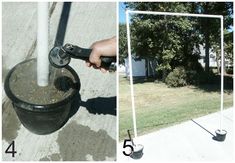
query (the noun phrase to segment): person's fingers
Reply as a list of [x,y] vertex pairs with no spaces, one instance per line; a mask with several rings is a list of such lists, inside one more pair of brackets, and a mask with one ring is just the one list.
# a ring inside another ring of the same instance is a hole
[[94,48],[89,58],[89,62],[95,65],[97,66],[95,67],[100,67],[101,65],[101,61],[99,52],[97,52]]
[[91,67],[91,63],[88,61],[86,61],[86,65],[87,67]]
[[101,67],[100,70],[102,73],[106,73],[108,71],[106,69]]
[[100,69],[101,72],[107,72],[107,70],[105,68],[101,67],[101,61],[100,57],[103,56],[116,56],[116,37],[112,37],[112,38],[99,41],[93,43],[90,47],[92,50],[91,54],[90,55],[89,60],[87,64],[88,67],[94,67],[96,69]]
[[92,45],[88,48],[92,49],[96,46],[96,42],[92,43]]
[[113,37],[109,39],[106,39],[94,42],[90,47],[90,48],[94,50],[98,53],[99,53],[100,57],[101,55],[104,56],[116,56],[116,37]]
[[95,65],[93,65],[91,66],[95,69],[101,69]]

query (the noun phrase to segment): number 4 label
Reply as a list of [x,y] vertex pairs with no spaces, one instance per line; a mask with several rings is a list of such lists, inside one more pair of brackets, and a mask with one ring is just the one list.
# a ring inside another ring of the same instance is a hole
[[12,142],[7,148],[5,151],[5,153],[10,154],[12,154],[12,157],[15,157],[15,155],[17,152],[15,150],[15,143],[13,140]]

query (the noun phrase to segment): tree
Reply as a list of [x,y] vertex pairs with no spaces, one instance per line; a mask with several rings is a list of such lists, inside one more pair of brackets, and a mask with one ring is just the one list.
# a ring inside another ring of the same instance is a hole
[[[224,30],[224,56],[227,61],[228,59],[228,64],[234,65],[233,64],[233,32],[229,32],[226,30]],[[216,55],[216,61],[218,66],[217,67],[217,72],[220,73],[220,62],[221,58],[220,53],[221,55],[220,46],[220,42],[218,41],[214,41],[217,39],[212,36],[210,40],[215,42],[212,44],[212,49],[214,53],[215,51]],[[226,72],[226,65],[224,65],[225,67],[225,74]]]
[[[212,48],[217,46],[217,50],[220,43],[220,23],[219,19],[197,18],[187,17],[167,16],[135,14],[131,18],[131,23],[130,25],[132,37],[132,46],[137,55],[155,57],[158,61],[159,65],[157,69],[163,80],[165,79],[169,72],[171,72],[175,67],[182,66],[189,70],[199,72],[203,71],[201,66],[198,62],[200,55],[199,46],[204,45],[206,53],[205,61],[206,60],[205,72],[209,73],[209,50]],[[231,14],[233,13],[232,8],[233,3],[225,2],[222,3],[218,2],[204,2],[194,3],[186,2],[188,3],[170,2],[160,2],[156,3],[150,2],[131,2],[126,4],[127,7],[133,10],[141,10],[154,11],[171,12],[194,13],[225,15],[224,26],[226,30],[232,25],[232,19]],[[225,38],[225,51],[229,51],[226,49],[231,49],[231,40],[229,37],[230,43]],[[221,55],[217,52],[218,58]]]
[[[164,80],[170,71],[171,72],[176,66],[183,65],[188,68],[197,61],[199,57],[198,51],[193,50],[198,44],[200,40],[199,32],[194,27],[196,20],[188,17],[166,16],[147,15],[139,14],[137,15],[133,15],[131,19],[132,22],[130,26],[132,35],[134,35],[132,39],[132,45],[134,48],[137,55],[145,56],[154,57],[158,60],[158,66],[157,70],[161,75],[160,77]],[[128,7],[135,10],[143,10],[177,12],[192,12],[194,6],[189,3],[127,3]]]
[[[218,18],[217,20],[213,19],[202,19],[199,23],[200,28],[201,32],[203,35],[203,41],[205,44],[205,69],[206,73],[209,73],[209,50],[212,48],[215,53],[216,51],[216,56],[218,68],[219,70],[219,60],[221,56],[220,55],[220,21]],[[196,12],[202,14],[208,14],[223,15],[224,17],[224,34],[228,33],[228,29],[233,25],[233,20],[232,16],[233,12],[233,3],[231,2],[222,2],[224,3],[216,2],[199,2],[201,3],[196,3]],[[227,49],[231,48],[232,44],[232,38],[228,38],[227,40],[225,36],[225,45],[224,48],[226,53],[225,54],[225,58],[232,59],[227,56],[231,56],[232,52]]]
[[225,59],[229,60],[230,64],[233,65],[233,32],[225,32],[225,37],[224,35],[225,43]]
[[126,28],[126,24],[120,24],[119,27],[119,63],[122,64],[124,63],[124,58],[126,58],[128,53],[127,44],[127,35]]

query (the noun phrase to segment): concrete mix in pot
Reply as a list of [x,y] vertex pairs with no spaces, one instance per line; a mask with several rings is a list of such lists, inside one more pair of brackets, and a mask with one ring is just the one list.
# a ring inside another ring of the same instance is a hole
[[[70,81],[75,82],[75,80],[73,76],[70,71],[64,68],[62,69],[58,69],[51,67],[49,83],[49,85],[44,87],[38,87],[37,83],[36,60],[32,60],[30,61],[25,63],[17,66],[17,67],[11,75],[10,80],[10,88],[16,97],[23,101],[34,104],[50,104],[58,102],[64,99],[69,96],[72,92],[74,88],[69,88],[66,90],[62,90],[55,86],[55,81],[57,81],[57,79],[63,79],[60,81],[63,85],[63,82],[67,82],[68,78]],[[64,81],[62,80],[65,79]]]

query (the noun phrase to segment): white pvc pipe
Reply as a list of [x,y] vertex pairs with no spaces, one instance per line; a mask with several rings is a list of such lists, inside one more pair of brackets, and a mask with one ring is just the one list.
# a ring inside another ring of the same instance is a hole
[[220,21],[221,19],[221,99],[220,103],[221,101],[220,106],[220,131],[222,131],[223,119],[223,104],[224,98],[223,100],[224,94],[224,48],[223,44],[224,40],[224,34],[223,29],[224,31],[223,22],[223,17],[221,17]]
[[221,15],[217,15],[199,14],[179,13],[169,12],[163,12],[145,11],[133,11],[127,10],[126,13],[126,20],[127,32],[128,50],[129,65],[130,73],[130,79],[131,91],[132,109],[133,119],[134,133],[136,138],[137,136],[136,117],[134,99],[133,81],[132,72],[132,66],[131,49],[130,36],[129,17],[129,13],[142,14],[160,15],[179,16],[197,17],[212,18],[219,18],[221,22],[221,91],[220,110],[220,131],[222,131],[223,119],[223,108],[224,110],[223,104],[224,98],[223,100],[224,92],[224,48],[223,44],[224,40],[223,23],[223,16]]
[[131,92],[131,96],[132,112],[133,122],[134,132],[134,136],[136,139],[137,135],[136,119],[135,107],[134,98],[133,78],[132,67],[131,47],[130,34],[129,19],[129,14],[127,10],[126,12],[126,20],[127,34],[128,50],[129,67],[130,82]]
[[37,30],[37,84],[40,86],[46,86],[48,85],[49,71],[48,49],[48,24],[49,16],[48,18],[49,12],[49,3],[47,2],[38,2],[38,14],[37,21],[38,19]]
[[146,11],[133,11],[127,10],[128,13],[144,14],[158,15],[162,15],[175,16],[185,16],[190,17],[188,16],[193,17],[198,17],[213,18],[220,18],[223,16],[219,15],[214,15],[202,14],[198,14],[182,13],[166,12],[162,12]]

